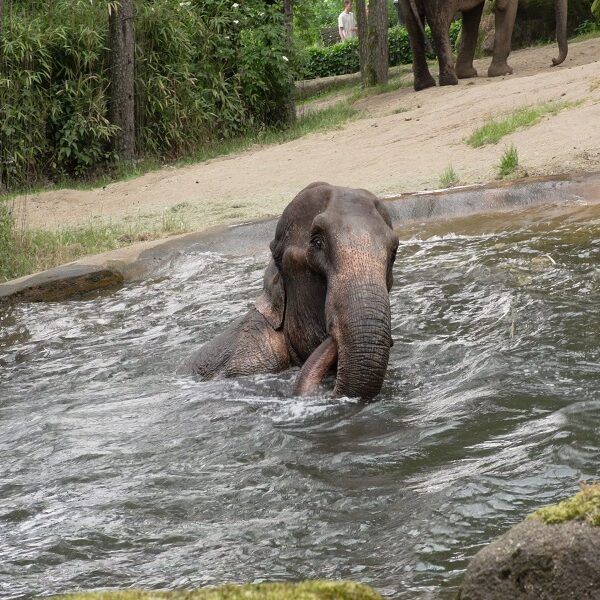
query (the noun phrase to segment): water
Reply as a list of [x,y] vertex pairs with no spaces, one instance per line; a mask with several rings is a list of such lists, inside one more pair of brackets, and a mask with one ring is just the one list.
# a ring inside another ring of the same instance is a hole
[[600,457],[600,212],[598,205],[573,209],[532,209],[518,213],[402,229],[392,299],[394,345],[386,382],[379,401],[368,405],[330,398],[296,399],[289,396],[295,372],[219,382],[200,382],[174,374],[175,366],[251,304],[261,285],[264,257],[231,259],[215,254],[182,254],[171,273],[110,293],[62,303],[21,305],[0,308],[0,597],[13,598],[101,587],[173,588],[270,579],[348,578],[374,585],[385,596],[404,599],[450,597],[471,555],[534,509],[576,491],[578,480],[599,478]]

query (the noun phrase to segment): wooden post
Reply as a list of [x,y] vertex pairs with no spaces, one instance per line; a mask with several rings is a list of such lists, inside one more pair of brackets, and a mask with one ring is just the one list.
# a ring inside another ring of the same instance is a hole
[[134,71],[134,53],[135,49],[134,26],[134,7],[133,0],[119,0],[109,3],[109,42],[111,53],[110,102],[109,116],[111,123],[118,126],[120,130],[115,137],[114,148],[121,159],[130,160],[135,157]]

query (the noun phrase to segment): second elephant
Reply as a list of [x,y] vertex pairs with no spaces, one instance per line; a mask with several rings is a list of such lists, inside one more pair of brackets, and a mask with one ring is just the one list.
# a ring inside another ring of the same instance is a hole
[[[435,81],[429,72],[426,55],[425,23],[429,24],[434,42],[439,64],[439,85],[456,85],[459,78],[466,78],[478,76],[473,64],[477,42],[480,22],[485,2],[481,0],[402,0],[413,57],[414,88],[418,91],[435,85]],[[519,0],[495,0],[495,38],[492,62],[488,70],[489,77],[511,74],[512,70],[507,61],[511,48],[512,34]],[[559,46],[559,57],[553,60],[554,66],[564,62],[568,51],[567,36],[567,0],[555,0],[557,41]],[[462,29],[456,65],[454,65],[449,35],[449,28],[452,20],[459,11],[462,15]]]

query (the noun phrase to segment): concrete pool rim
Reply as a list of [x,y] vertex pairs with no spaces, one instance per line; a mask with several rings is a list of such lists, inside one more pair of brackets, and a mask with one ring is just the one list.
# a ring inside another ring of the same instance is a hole
[[[0,284],[0,302],[29,301],[61,301],[99,290],[116,288],[127,282],[141,280],[164,269],[178,256],[189,250],[243,255],[266,253],[278,216],[234,224],[217,226],[212,228],[147,242],[142,242],[100,254],[84,257],[75,261]],[[600,202],[600,172],[578,176],[562,175],[527,178],[514,181],[472,185],[447,189],[396,194],[379,196],[386,202],[395,226],[413,223],[450,219],[480,214],[504,212],[535,205],[574,204],[589,202]]]

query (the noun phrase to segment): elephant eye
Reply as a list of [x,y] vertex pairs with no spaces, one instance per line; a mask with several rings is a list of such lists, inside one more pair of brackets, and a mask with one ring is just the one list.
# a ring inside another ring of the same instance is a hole
[[315,248],[320,250],[322,249],[324,244],[322,236],[318,234],[313,234],[310,239],[310,244]]

